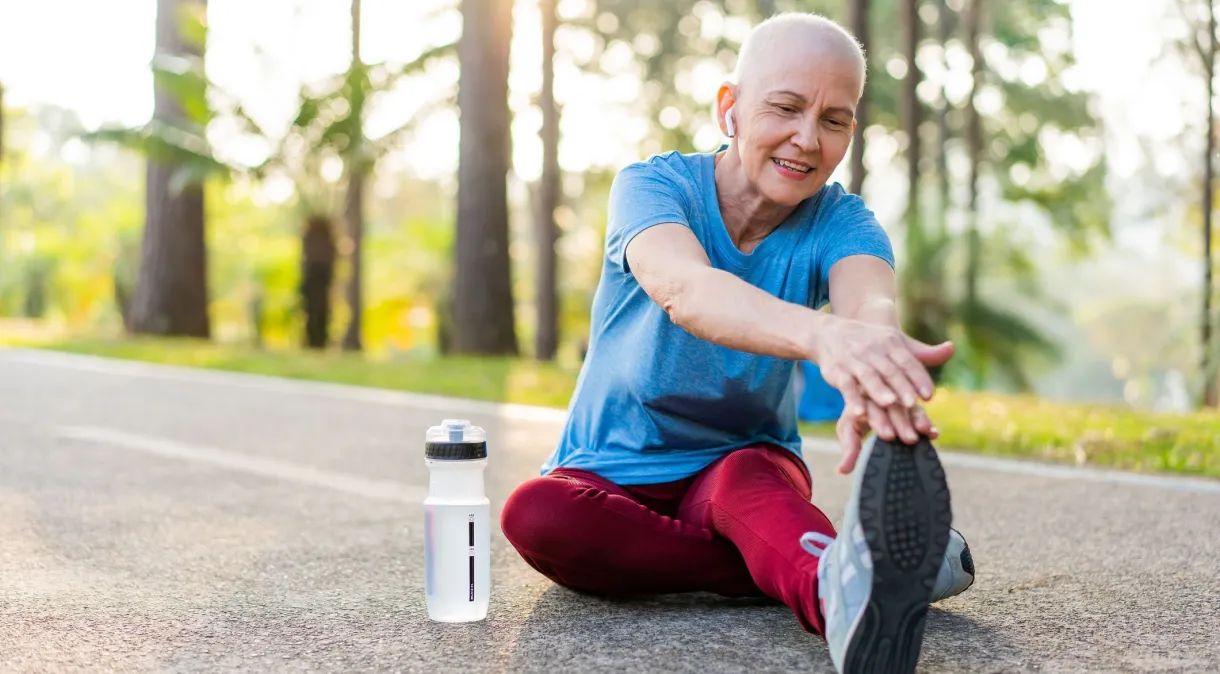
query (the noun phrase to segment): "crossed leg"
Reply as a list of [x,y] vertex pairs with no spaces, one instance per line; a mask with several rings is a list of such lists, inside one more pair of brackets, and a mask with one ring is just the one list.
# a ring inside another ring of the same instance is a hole
[[621,486],[588,471],[561,469],[523,483],[512,493],[501,513],[502,531],[528,564],[558,584],[581,591],[614,596],[705,591],[732,597],[765,595],[787,604],[807,631],[822,633],[816,586],[817,559],[804,552],[799,543],[801,535],[812,530],[832,536],[835,532],[828,518],[810,502],[811,480],[802,462],[785,449],[763,445],[744,448],[726,455],[692,478],[667,484]]

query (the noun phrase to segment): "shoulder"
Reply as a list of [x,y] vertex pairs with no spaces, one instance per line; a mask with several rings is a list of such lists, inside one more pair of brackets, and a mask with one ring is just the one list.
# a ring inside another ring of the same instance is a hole
[[849,255],[867,254],[880,257],[893,266],[895,262],[893,247],[889,235],[860,196],[847,192],[841,185],[834,183],[826,186],[820,194],[816,212],[814,240],[826,270],[838,260]]
[[618,171],[613,182],[615,189],[644,187],[666,189],[674,192],[676,196],[686,196],[698,190],[700,171],[700,161],[706,158],[706,155],[694,154],[684,154],[676,150],[652,156],[646,159],[628,164]]
[[837,226],[861,225],[866,226],[875,225],[880,228],[874,213],[869,209],[862,198],[858,195],[847,192],[840,183],[828,183],[819,194],[815,217],[818,222],[833,229]]

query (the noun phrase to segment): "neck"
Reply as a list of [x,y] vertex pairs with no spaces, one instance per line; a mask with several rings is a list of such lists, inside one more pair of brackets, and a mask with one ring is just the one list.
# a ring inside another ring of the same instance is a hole
[[743,252],[750,253],[794,211],[796,207],[770,202],[749,183],[745,176],[740,159],[735,148],[731,146],[728,150],[715,156],[715,181],[719,206],[726,229],[735,246]]

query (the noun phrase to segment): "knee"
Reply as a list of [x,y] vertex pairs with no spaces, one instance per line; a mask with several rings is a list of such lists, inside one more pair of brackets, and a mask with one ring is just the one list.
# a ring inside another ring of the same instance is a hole
[[719,470],[724,479],[718,480],[718,486],[731,489],[750,484],[758,484],[787,485],[807,498],[811,496],[811,488],[807,474],[800,459],[787,450],[780,447],[761,445],[739,449],[721,459],[722,464]]
[[722,459],[721,471],[727,475],[734,476],[753,476],[767,472],[776,472],[778,467],[770,455],[770,449],[760,446],[752,446],[733,451]]
[[561,519],[567,510],[563,502],[567,499],[569,487],[566,481],[553,478],[539,477],[522,483],[510,494],[501,511],[501,529],[506,539],[521,553],[535,553],[548,550],[555,540],[562,537],[563,523]]

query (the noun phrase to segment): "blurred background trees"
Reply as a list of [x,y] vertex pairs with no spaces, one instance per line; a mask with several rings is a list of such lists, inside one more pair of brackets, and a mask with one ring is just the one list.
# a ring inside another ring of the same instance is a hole
[[[853,147],[836,178],[873,205],[900,253],[903,323],[919,339],[956,339],[961,353],[937,377],[952,386],[1031,391],[1153,404],[1168,371],[1182,372],[1201,396],[1214,403],[1214,369],[1210,270],[1200,283],[1193,342],[1166,326],[1159,355],[1116,338],[1134,320],[1087,296],[1105,287],[1103,271],[1077,283],[1112,258],[1115,195],[1125,179],[1111,171],[1097,93],[1075,81],[1074,4],[1057,0],[699,0],[456,0],[434,3],[403,30],[417,38],[395,58],[366,58],[371,3],[352,0],[329,30],[349,55],[343,65],[302,82],[295,100],[277,100],[278,113],[251,114],[249,90],[239,97],[217,82],[205,56],[213,33],[205,0],[158,0],[153,114],[142,127],[87,129],[73,114],[46,106],[3,110],[0,164],[0,316],[32,316],[77,330],[146,332],[283,346],[364,350],[379,356],[520,355],[577,365],[588,333],[588,307],[599,272],[606,192],[615,170],[626,161],[669,150],[708,152],[723,142],[711,116],[715,88],[734,66],[734,52],[754,22],[781,10],[819,11],[852,27],[867,49],[870,73]],[[1200,72],[1200,100],[1213,98],[1214,21],[1204,0],[1177,0],[1165,13]],[[1182,213],[1163,200],[1146,207],[1158,217],[1199,220],[1192,243],[1175,244],[1210,268],[1211,189],[1178,187],[1200,206]],[[593,98],[621,120],[612,128],[590,128],[588,106]],[[1186,145],[1199,158],[1214,154],[1210,125]],[[443,133],[454,140],[443,158],[428,141]],[[147,185],[132,183],[130,169],[145,163]],[[1212,185],[1210,162],[1199,162],[1200,184]],[[1162,320],[1178,320],[1177,297]],[[313,11],[298,2],[294,18]]]

